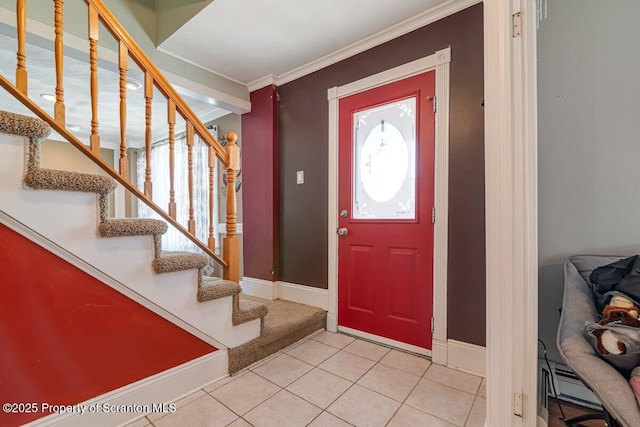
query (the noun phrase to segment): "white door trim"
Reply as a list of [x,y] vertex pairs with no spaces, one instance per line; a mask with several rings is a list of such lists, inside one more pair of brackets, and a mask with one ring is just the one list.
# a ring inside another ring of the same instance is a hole
[[339,99],[380,86],[433,70],[435,70],[435,81],[437,104],[437,111],[435,117],[435,155],[434,202],[436,210],[436,220],[434,228],[434,248],[433,305],[434,327],[432,347],[432,358],[435,363],[447,365],[447,267],[448,215],[449,117],[449,75],[451,55],[451,48],[446,48],[428,56],[342,86],[328,89],[329,113],[329,144],[328,201],[328,299],[327,330],[336,332],[338,328],[337,308],[338,302],[338,240],[336,232],[338,221],[338,133]]
[[[484,7],[485,153],[486,264],[487,316],[487,415],[485,426],[536,426],[536,377],[538,297],[537,292],[537,165],[536,32],[536,2],[516,0],[484,0]],[[521,13],[520,35],[513,35],[513,15]],[[515,400],[519,393],[523,403],[520,417],[515,414]]]

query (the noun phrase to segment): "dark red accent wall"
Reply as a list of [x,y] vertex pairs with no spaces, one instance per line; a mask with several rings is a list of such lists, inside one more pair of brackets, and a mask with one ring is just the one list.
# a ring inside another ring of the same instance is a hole
[[[483,6],[479,4],[427,26],[279,87],[280,210],[280,280],[322,288],[327,288],[327,258],[328,124],[327,88],[345,84],[431,54],[438,50],[451,46],[450,146],[448,312],[449,338],[480,345],[485,345],[485,243],[484,210],[484,113],[480,104],[483,98]],[[305,170],[305,185],[296,185],[295,179],[297,170]]]
[[[56,404],[73,404],[81,402],[174,367],[214,351],[214,347],[195,337],[6,227],[0,224],[0,296],[0,402],[30,402]],[[0,426],[18,426],[47,414],[15,414],[0,412]]]
[[278,141],[277,96],[275,86],[268,86],[250,93],[252,111],[242,116],[243,182],[243,276],[272,281],[278,280],[279,254],[278,246],[279,234],[279,223],[278,212],[279,208]]

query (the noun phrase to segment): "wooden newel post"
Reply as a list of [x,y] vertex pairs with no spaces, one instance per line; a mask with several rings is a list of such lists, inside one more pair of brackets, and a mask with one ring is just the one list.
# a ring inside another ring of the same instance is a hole
[[226,151],[229,159],[229,164],[227,168],[227,192],[226,215],[226,236],[223,241],[223,258],[228,264],[223,273],[224,278],[236,282],[240,283],[240,243],[237,235],[236,194],[235,190],[236,174],[240,169],[240,148],[236,145],[237,139],[237,134],[231,131],[226,134],[228,143],[226,147]]

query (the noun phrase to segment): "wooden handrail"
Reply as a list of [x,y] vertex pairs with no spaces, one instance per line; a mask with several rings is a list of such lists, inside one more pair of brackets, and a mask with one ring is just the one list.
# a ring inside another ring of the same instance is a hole
[[156,86],[167,98],[175,103],[177,111],[187,122],[191,122],[194,126],[195,133],[208,145],[212,147],[216,152],[217,157],[227,166],[228,160],[226,151],[213,135],[209,131],[192,110],[183,100],[171,84],[162,74],[144,52],[133,39],[108,8],[104,4],[101,0],[83,0],[89,5],[89,9],[95,9],[103,24],[115,38],[119,42],[124,44],[127,48],[131,57],[141,69],[151,75]]
[[[15,86],[0,74],[0,85],[39,117],[49,123],[51,127],[138,198],[224,267],[224,276],[232,280],[239,281],[239,241],[237,236],[235,183],[236,173],[240,167],[240,151],[236,144],[237,136],[233,133],[226,134],[229,142],[225,150],[210,132],[105,5],[102,0],[84,0],[88,7],[88,36],[90,79],[91,129],[88,149],[82,142],[66,129],[65,120],[63,65],[64,56],[63,29],[64,17],[63,12],[64,0],[54,0],[55,56],[56,80],[54,114],[53,118],[28,97],[27,87],[28,83],[26,49],[26,0],[16,0],[18,49]],[[98,88],[98,50],[100,21],[118,43],[120,141],[118,171],[100,159],[100,146]],[[145,177],[142,191],[131,184],[129,174],[126,133],[127,117],[127,77],[129,57],[133,60],[145,75],[144,91],[145,105],[145,154],[146,160]],[[152,137],[152,104],[155,87],[167,100],[167,121],[169,140],[169,204],[166,211],[152,201],[151,149]],[[196,226],[194,212],[194,170],[193,157],[194,135],[198,135],[208,147],[209,191],[209,225],[207,243],[201,242],[196,236]],[[174,185],[175,163],[175,130],[177,114],[185,120],[187,132],[189,207],[187,228],[177,222],[177,208]],[[214,219],[214,182],[216,157],[220,159],[226,170],[228,178],[227,209],[227,226],[222,258],[215,254]]]
[[112,177],[138,198],[144,202],[165,220],[176,228],[217,262],[222,265],[225,269],[229,269],[229,263],[224,259],[217,255],[203,243],[189,233],[184,227],[171,217],[142,192],[128,181],[122,178],[119,173],[98,157],[94,155],[91,149],[86,147],[82,142],[29,98],[23,95],[20,90],[2,75],[0,75],[0,85],[28,108],[41,119],[47,122],[56,132],[67,140]]

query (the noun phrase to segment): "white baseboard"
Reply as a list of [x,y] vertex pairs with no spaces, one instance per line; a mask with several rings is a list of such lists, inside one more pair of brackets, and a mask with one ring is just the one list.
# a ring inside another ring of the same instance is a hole
[[345,333],[362,338],[400,349],[414,353],[423,355],[427,356],[431,356],[432,352],[428,349],[390,339],[354,329],[342,326],[338,326],[338,330]]
[[486,377],[486,348],[481,346],[449,339],[447,342],[447,366],[453,368],[483,377]]
[[279,281],[275,282],[247,277],[244,277],[241,283],[242,289],[245,294],[271,300],[278,299],[295,302],[312,306],[327,310],[328,308],[328,290],[302,285]]
[[276,297],[284,300],[291,301],[316,307],[326,310],[328,309],[328,290],[307,286],[278,281],[275,288]]
[[338,330],[338,325],[337,318],[336,314],[327,313],[327,331],[336,333]]
[[447,342],[436,340],[434,339],[432,342],[432,362],[436,364],[447,366],[448,350]]
[[[228,375],[228,355],[226,349],[217,351],[155,375],[76,405],[76,407],[85,409],[84,415],[79,413],[53,414],[31,422],[27,426],[81,427],[90,425],[94,427],[109,427],[122,424],[140,417],[152,411],[153,405],[172,402]],[[113,406],[127,405],[126,411],[120,412],[108,412],[108,407]],[[166,410],[170,412],[170,407],[165,406]]]
[[275,300],[274,282],[266,280],[247,277],[243,277],[241,282],[242,292],[249,295],[269,300]]

